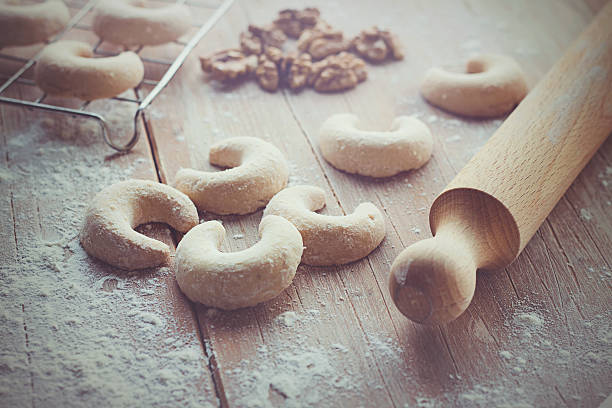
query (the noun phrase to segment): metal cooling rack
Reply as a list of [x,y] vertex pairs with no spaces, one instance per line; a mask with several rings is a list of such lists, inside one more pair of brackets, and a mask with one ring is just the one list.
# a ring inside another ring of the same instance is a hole
[[[14,83],[23,85],[36,86],[35,81],[21,76],[34,65],[40,56],[42,50],[29,59],[0,53],[0,60],[5,60],[22,63],[21,67],[0,86],[0,103],[9,104],[29,108],[74,115],[97,120],[101,127],[105,142],[112,148],[120,152],[129,151],[138,141],[140,134],[138,122],[143,115],[145,110],[168,84],[182,65],[189,54],[198,43],[230,8],[234,0],[225,0],[217,7],[184,0],[178,0],[177,3],[184,3],[191,7],[200,7],[216,10],[203,24],[195,24],[199,29],[187,42],[177,41],[173,42],[183,47],[180,53],[172,60],[166,60],[142,57],[143,62],[161,65],[168,67],[161,79],[157,80],[144,79],[134,90],[135,98],[115,97],[108,99],[123,102],[130,102],[138,105],[134,117],[132,138],[125,144],[119,145],[113,142],[112,131],[108,123],[102,115],[86,110],[91,101],[84,101],[78,109],[70,108],[44,103],[47,96],[45,93],[34,101],[29,101],[1,96]],[[54,42],[60,39],[73,28],[87,30],[91,30],[91,26],[80,23],[86,15],[91,12],[100,0],[88,0],[83,6],[71,19],[64,30],[51,39],[49,43]],[[93,53],[102,56],[117,55],[100,50],[103,41],[101,39],[93,48]],[[140,88],[143,84],[155,87],[142,99]],[[143,47],[139,45],[133,52],[139,54]]]

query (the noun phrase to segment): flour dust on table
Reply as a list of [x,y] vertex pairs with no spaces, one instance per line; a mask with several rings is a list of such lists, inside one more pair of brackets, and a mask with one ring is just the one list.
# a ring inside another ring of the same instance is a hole
[[3,406],[111,406],[118,407],[179,405],[189,407],[204,407],[214,398],[204,390],[193,392],[207,371],[207,362],[196,335],[176,335],[183,330],[172,315],[173,304],[165,304],[162,311],[152,295],[167,290],[165,282],[171,273],[168,267],[127,275],[91,259],[79,245],[78,236],[86,204],[96,191],[103,187],[128,177],[144,164],[144,158],[126,169],[98,154],[102,143],[96,126],[79,128],[78,141],[68,141],[48,135],[48,122],[35,122],[20,134],[7,135],[8,142],[2,149],[10,166],[0,165],[0,185],[3,191],[11,193],[11,206],[1,208],[3,217],[10,221],[12,209],[15,217],[15,257],[5,253],[0,268],[0,326],[5,329],[0,356],[0,399]]

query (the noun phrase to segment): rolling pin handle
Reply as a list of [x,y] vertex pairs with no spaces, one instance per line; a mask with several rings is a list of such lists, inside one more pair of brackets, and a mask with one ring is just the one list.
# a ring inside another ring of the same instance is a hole
[[438,232],[435,237],[417,242],[400,253],[393,263],[389,283],[390,293],[395,304],[402,313],[415,322],[427,324],[437,324],[449,322],[461,314],[468,306],[474,294],[476,281],[476,261],[468,243],[469,237],[464,237],[449,228]]

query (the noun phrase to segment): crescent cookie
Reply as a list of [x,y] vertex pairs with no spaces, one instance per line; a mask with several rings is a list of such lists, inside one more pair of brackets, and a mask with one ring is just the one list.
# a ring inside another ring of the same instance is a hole
[[526,95],[528,91],[524,73],[516,61],[509,57],[501,55],[481,55],[468,60],[466,69],[467,73],[461,73],[449,72],[439,68],[433,68],[428,71],[421,86],[421,92],[424,98],[432,104],[448,111],[461,115],[486,118],[500,116],[512,110]]
[[366,256],[380,244],[385,235],[385,223],[381,212],[371,203],[363,203],[358,206],[353,213],[345,216],[334,216],[318,214],[312,211],[319,210],[325,206],[325,194],[323,190],[317,187],[304,185],[287,188],[275,195],[264,211],[264,216],[276,215],[286,218],[300,231],[305,246],[302,258],[303,263],[317,266],[346,264],[360,259]]
[[244,214],[251,213],[266,205],[271,198],[287,184],[289,171],[287,161],[281,152],[273,145],[260,139],[251,137],[236,137],[227,139],[213,145],[209,153],[209,160],[212,165],[231,168],[220,172],[206,172],[190,169],[182,169],[177,172],[175,183],[176,188],[188,195],[199,209],[203,211],[208,211],[218,214]]
[[138,55],[132,52],[124,52],[116,56],[103,58],[93,58],[93,53],[90,45],[76,41],[59,41],[45,47],[36,65],[35,72],[35,79],[38,86],[47,94],[59,96],[74,97],[86,100],[90,100],[113,97],[131,88],[135,87],[142,81],[144,73],[144,67]]
[[188,31],[191,26],[191,15],[188,7],[182,4],[176,4],[155,8],[145,7],[146,2],[137,0],[128,1],[112,0],[107,0],[97,7],[93,23],[93,31],[103,40],[112,43],[125,46],[148,45],[157,45],[171,42],[179,38]]
[[303,247],[301,235],[292,224],[283,218],[275,216],[267,216],[262,219],[259,228],[260,240],[250,248],[238,252],[224,253],[219,251],[219,247],[225,236],[225,230],[219,221],[210,221],[197,226],[187,233],[179,243],[175,259],[176,265],[176,279],[183,293],[191,300],[213,307],[229,310],[252,306],[269,300],[277,296],[290,285],[295,275],[302,253]]
[[42,3],[30,4],[24,4],[5,2],[0,1],[0,48],[7,46],[21,46],[39,43],[45,41],[65,28],[70,18],[69,10],[63,2],[58,0],[49,0]]
[[186,195],[171,187],[157,182],[141,180],[128,180],[111,185],[97,194],[88,207],[80,237],[81,244],[88,254],[118,268],[130,270],[154,267],[166,262],[170,254],[170,249],[166,244],[136,232],[133,227],[150,222],[160,222],[168,224],[178,231],[186,232],[198,224],[199,220],[196,208]]
[[387,177],[405,171],[421,167],[430,159],[433,147],[433,139],[431,133],[425,124],[416,118],[404,116],[397,117],[393,122],[389,131],[367,131],[359,129],[359,118],[352,114],[334,114],[324,122],[319,132],[319,142],[322,155],[330,164],[339,169],[350,173],[374,177]]

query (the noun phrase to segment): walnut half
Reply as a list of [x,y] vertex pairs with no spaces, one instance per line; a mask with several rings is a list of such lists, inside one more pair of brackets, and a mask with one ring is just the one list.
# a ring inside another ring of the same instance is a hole
[[217,52],[208,57],[200,57],[201,66],[204,71],[211,74],[212,78],[219,81],[228,81],[240,79],[249,75],[257,67],[257,57],[253,56],[247,56],[239,50],[233,49],[228,49]]
[[319,60],[332,55],[337,54],[350,48],[351,43],[343,38],[343,32],[333,29],[330,25],[320,20],[319,23],[313,28],[305,30],[298,39],[297,46],[300,51],[309,53],[314,60]]
[[310,55],[305,53],[299,54],[293,53],[284,58],[281,64],[281,70],[282,76],[287,86],[291,89],[296,91],[300,90],[306,86],[308,82],[308,78],[311,72],[312,66],[312,60]]
[[278,14],[278,18],[274,21],[274,25],[283,31],[288,37],[296,39],[301,35],[304,30],[315,26],[319,20],[320,13],[318,9],[314,8],[306,8],[303,10],[289,9],[281,10]]
[[396,60],[400,60],[404,58],[401,45],[397,36],[386,30],[381,30],[374,26],[370,29],[364,30],[356,37],[352,40],[352,48],[358,55],[371,62],[381,62],[389,58]]
[[309,78],[308,83],[313,86],[316,91],[321,92],[333,92],[340,91],[352,88],[367,78],[367,73],[365,69],[365,62],[361,59],[347,52],[342,52],[337,55],[333,55],[313,64]]
[[259,55],[258,65],[255,71],[255,76],[261,88],[265,90],[270,92],[274,92],[278,89],[280,81],[279,69],[276,63],[266,54]]
[[286,39],[286,37],[282,30],[273,25],[262,26],[250,25],[249,24],[248,31],[240,34],[240,44],[242,49],[245,54],[251,54],[260,55],[269,47],[281,48]]

